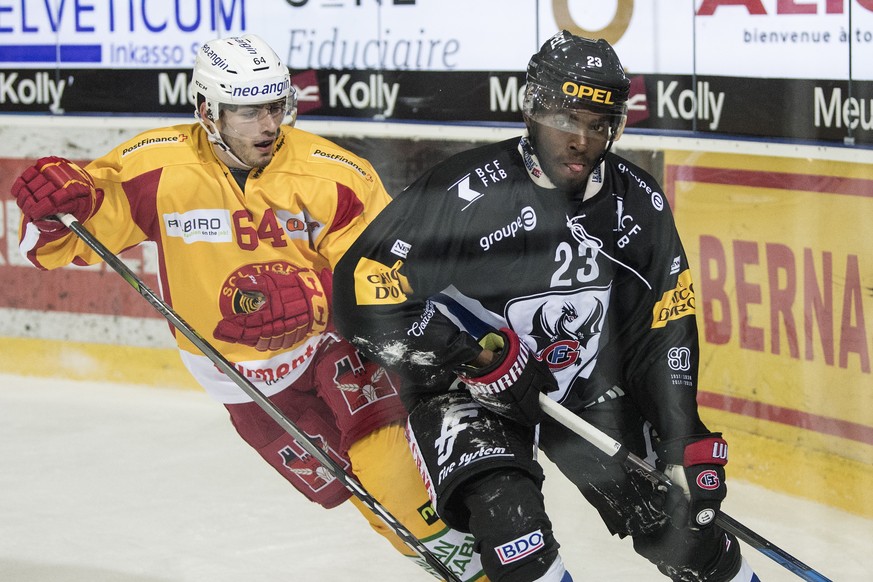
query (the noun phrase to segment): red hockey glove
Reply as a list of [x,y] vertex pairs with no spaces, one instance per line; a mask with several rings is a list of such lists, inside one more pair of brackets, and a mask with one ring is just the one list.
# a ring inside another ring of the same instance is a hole
[[671,517],[674,526],[678,528],[687,526],[696,530],[710,526],[714,521],[721,504],[727,494],[724,466],[727,462],[727,445],[720,432],[674,439],[662,443],[658,451],[659,465],[665,473],[678,487],[668,492],[665,502],[665,510]]
[[55,157],[40,158],[33,166],[26,169],[13,183],[11,191],[26,220],[34,223],[43,232],[56,232],[66,228],[61,222],[53,219],[55,215],[62,213],[72,214],[78,221],[83,222],[91,216],[103,195],[103,191],[94,187],[93,179],[84,169],[66,159]]
[[328,324],[332,275],[328,269],[324,269],[320,275],[309,269],[289,269],[282,271],[267,271],[238,280],[236,292],[242,295],[233,302],[242,312],[225,316],[218,324],[213,333],[216,339],[232,343],[239,343],[253,347],[260,351],[271,351],[287,349],[302,341],[310,334],[323,332]]
[[526,426],[534,426],[542,420],[543,413],[539,403],[539,392],[547,393],[557,390],[557,383],[547,365],[538,359],[511,329],[504,328],[497,332],[489,333],[480,340],[480,346],[498,353],[497,359],[488,366],[481,368],[462,366],[457,375],[467,386],[474,399],[485,407],[501,415]]

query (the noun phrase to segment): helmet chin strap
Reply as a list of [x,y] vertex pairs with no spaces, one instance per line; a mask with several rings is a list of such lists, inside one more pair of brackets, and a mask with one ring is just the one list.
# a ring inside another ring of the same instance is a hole
[[[242,161],[231,149],[224,141],[214,121],[202,114],[199,108],[195,110],[196,118],[207,134],[208,139],[216,148],[220,152],[224,154],[244,169],[251,169],[252,166]],[[217,111],[217,107],[207,100],[206,104],[207,108],[207,112],[212,111]]]
[[216,148],[218,150],[239,165],[242,169],[250,169],[254,166],[245,163],[237,156],[225,142],[212,121],[206,122],[202,119],[199,120],[201,126],[205,129],[209,140]]
[[610,137],[607,142],[607,144],[603,152],[599,157],[594,167],[598,167],[605,159],[607,155],[611,150],[615,141],[614,137]]

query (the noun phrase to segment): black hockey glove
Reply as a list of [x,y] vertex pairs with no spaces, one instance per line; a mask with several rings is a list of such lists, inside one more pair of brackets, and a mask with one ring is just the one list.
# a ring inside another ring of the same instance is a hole
[[539,392],[547,393],[557,390],[557,383],[547,365],[538,359],[511,329],[504,328],[497,332],[489,333],[480,340],[482,347],[497,353],[497,359],[487,366],[482,368],[462,366],[457,375],[467,386],[473,398],[483,406],[505,417],[526,426],[534,426],[542,420],[543,413],[539,403]]
[[662,443],[658,450],[659,466],[676,486],[666,494],[665,511],[671,518],[675,528],[689,527],[696,530],[710,526],[714,521],[721,504],[727,494],[724,466],[727,462],[727,444],[719,432],[673,439]]

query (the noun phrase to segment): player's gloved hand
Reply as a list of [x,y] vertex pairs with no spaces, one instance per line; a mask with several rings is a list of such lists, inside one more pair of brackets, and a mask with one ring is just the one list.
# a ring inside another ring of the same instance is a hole
[[282,264],[288,269],[266,270],[259,274],[241,278],[236,284],[236,293],[241,294],[232,302],[240,312],[225,316],[218,324],[213,333],[215,338],[223,341],[248,345],[260,351],[272,351],[286,349],[304,340],[310,333],[322,333],[328,325],[330,300],[332,285],[332,272],[325,268],[319,275],[309,269],[298,269]]
[[475,368],[465,364],[458,371],[458,376],[467,386],[474,399],[485,407],[501,415],[526,426],[534,426],[542,420],[543,413],[539,403],[539,392],[547,393],[557,390],[557,383],[547,365],[538,359],[511,329],[504,328],[497,332],[492,332],[483,337],[479,342],[483,348],[496,352],[497,358],[485,368]]
[[61,222],[53,218],[56,214],[65,213],[73,215],[79,222],[83,222],[92,215],[103,195],[103,190],[94,187],[93,178],[83,169],[69,160],[57,157],[44,157],[26,169],[13,183],[11,191],[26,220],[34,223],[43,232],[56,232],[66,228]]
[[727,444],[719,432],[673,439],[662,443],[657,451],[659,459],[658,465],[677,487],[668,492],[665,501],[665,512],[671,516],[674,527],[681,528],[686,526],[696,530],[710,526],[714,521],[721,504],[727,494],[724,466],[727,462]]

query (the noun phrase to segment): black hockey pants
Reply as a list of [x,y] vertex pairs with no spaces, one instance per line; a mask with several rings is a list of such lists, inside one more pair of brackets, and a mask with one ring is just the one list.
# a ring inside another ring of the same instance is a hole
[[[741,562],[738,540],[715,525],[700,531],[693,531],[688,528],[676,529],[662,510],[663,496],[652,483],[638,472],[626,470],[622,464],[604,454],[582,438],[548,418],[541,426],[540,447],[597,510],[611,533],[621,537],[632,536],[636,552],[656,565],[660,571],[674,580],[684,582],[727,582],[738,572]],[[629,398],[621,397],[584,409],[580,416],[626,446],[639,457],[646,458],[652,447],[647,445],[649,428]]]

